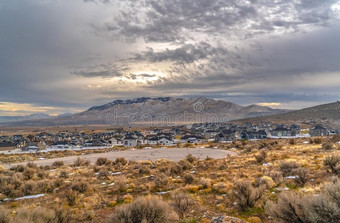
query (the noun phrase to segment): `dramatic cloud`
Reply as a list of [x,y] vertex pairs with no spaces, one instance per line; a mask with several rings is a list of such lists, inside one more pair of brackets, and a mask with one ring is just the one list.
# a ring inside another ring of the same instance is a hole
[[[45,111],[49,113],[60,111],[72,112],[120,98],[131,98],[143,96],[204,96],[223,99],[243,104],[263,103],[277,107],[297,108],[337,100],[340,95],[340,21],[340,0],[334,0],[196,0],[77,0],[73,1],[61,0],[36,0],[28,1],[12,0],[0,2],[0,101],[17,104],[29,104],[35,107],[50,107],[59,109]],[[28,112],[36,112],[32,107],[26,107]]]

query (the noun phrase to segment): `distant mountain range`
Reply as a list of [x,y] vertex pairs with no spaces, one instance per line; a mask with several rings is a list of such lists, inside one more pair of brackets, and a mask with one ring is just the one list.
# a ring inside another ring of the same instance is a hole
[[0,116],[0,123],[7,122],[19,121],[32,120],[48,118],[52,117],[51,116],[47,114],[43,113],[35,113],[30,115],[24,116]]
[[14,119],[6,121],[1,125],[45,126],[68,125],[83,125],[100,124],[121,125],[125,126],[130,125],[152,124],[159,125],[167,125],[204,122],[222,122],[239,119],[280,114],[288,112],[290,110],[280,109],[273,109],[268,107],[255,105],[243,106],[229,102],[201,97],[197,98],[185,98],[161,97],[155,98],[143,97],[130,100],[116,100],[110,103],[99,106],[94,106],[83,112],[63,116],[53,117],[47,116],[38,118],[15,120]]

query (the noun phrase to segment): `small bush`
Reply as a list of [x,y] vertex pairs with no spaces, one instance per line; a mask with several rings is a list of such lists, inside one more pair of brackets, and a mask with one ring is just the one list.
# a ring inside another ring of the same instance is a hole
[[90,162],[89,160],[85,160],[84,158],[79,157],[75,160],[74,165],[75,166],[79,166],[77,167],[82,166],[87,166],[91,163]]
[[194,182],[194,178],[192,174],[185,174],[183,178],[184,178],[185,185],[186,184],[192,184]]
[[265,162],[265,160],[267,156],[267,152],[263,150],[260,152],[261,153],[255,156],[256,160],[256,162],[261,163]]
[[206,178],[201,178],[200,181],[199,181],[203,188],[204,189],[206,189],[211,186],[211,180]]
[[53,162],[52,166],[55,167],[60,167],[65,165],[66,164],[62,161],[57,161]]
[[180,165],[176,164],[174,166],[173,164],[170,168],[170,174],[173,175],[180,175],[182,173],[182,169]]
[[189,154],[186,156],[186,160],[191,163],[193,163],[199,159],[195,157],[191,154]]
[[282,173],[278,171],[272,171],[269,175],[278,186],[280,184],[284,181]]
[[0,223],[9,223],[9,217],[10,211],[2,207],[0,207]]
[[328,141],[322,144],[322,149],[325,150],[332,150],[334,146],[334,143],[330,141]]
[[75,191],[69,190],[65,192],[65,197],[66,201],[69,206],[73,206],[77,203],[78,193]]
[[309,170],[306,168],[300,168],[302,167],[298,168],[293,171],[295,176],[297,177],[295,178],[294,179],[295,183],[302,187],[308,182],[308,180]]
[[72,188],[73,191],[78,191],[79,193],[83,193],[87,192],[90,188],[90,185],[88,183],[84,182],[78,182],[80,183],[73,184],[71,188]]
[[168,183],[168,178],[165,174],[161,173],[162,174],[158,174],[155,178],[154,180],[155,186],[155,188],[159,189],[163,189]]
[[121,206],[122,207],[117,208],[116,212],[112,216],[108,222],[111,223],[139,223],[143,222],[148,223],[165,223],[169,221],[171,216],[170,215],[172,211],[167,203],[155,197],[149,198],[140,198],[136,199],[133,203]]
[[317,223],[340,222],[340,181],[336,179],[336,181],[330,184],[326,185],[324,190],[321,194],[315,195],[307,195],[303,197],[299,194],[291,192],[284,192],[279,194],[277,203],[270,201],[265,205],[265,209],[267,214],[277,219],[281,222],[292,223]]
[[286,177],[292,175],[293,175],[294,168],[295,169],[296,169],[300,167],[301,166],[297,163],[293,161],[283,161],[280,166],[280,171],[281,171],[283,176]]
[[127,164],[129,162],[123,157],[119,158],[118,157],[115,161],[115,164],[118,165],[122,165],[123,166]]
[[190,212],[194,203],[193,201],[188,194],[182,193],[177,193],[173,196],[173,200],[172,205],[179,216],[181,218],[179,219],[183,219],[187,216],[185,215]]
[[261,198],[265,190],[265,186],[263,185],[260,186],[255,188],[251,183],[250,181],[246,180],[241,180],[236,182],[232,192],[234,197],[236,198],[237,203],[241,209],[242,210],[247,210],[245,209],[254,207],[255,203]]
[[101,166],[106,165],[110,165],[111,163],[111,161],[110,160],[106,158],[101,157],[97,159],[96,164],[96,165]]
[[24,172],[23,170],[23,175],[25,180],[29,180],[33,178],[35,171],[35,169],[27,167],[26,166]]
[[340,156],[331,155],[333,156],[326,157],[326,159],[324,161],[324,165],[330,169],[332,173],[339,174],[340,172]]
[[185,160],[182,160],[177,163],[181,166],[182,171],[183,170],[190,170],[192,167],[191,163]]
[[265,208],[266,214],[267,214],[281,221],[281,222],[292,223],[305,223],[309,222],[308,220],[306,211],[304,206],[306,201],[300,195],[290,192],[282,192],[279,196],[277,204],[271,201],[270,201],[266,203]]

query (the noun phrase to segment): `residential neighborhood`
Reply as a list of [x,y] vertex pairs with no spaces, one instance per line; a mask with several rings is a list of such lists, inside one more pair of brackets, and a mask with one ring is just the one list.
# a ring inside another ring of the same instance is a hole
[[296,124],[289,125],[266,123],[257,124],[247,123],[242,124],[224,123],[199,123],[201,124],[186,125],[169,128],[141,130],[135,130],[119,128],[108,131],[99,132],[71,131],[61,131],[56,133],[46,132],[41,132],[34,135],[4,135],[0,136],[0,150],[4,151],[8,150],[19,149],[24,152],[32,152],[45,149],[50,150],[68,150],[77,149],[106,148],[119,146],[124,147],[170,146],[175,146],[179,144],[201,144],[206,142],[227,143],[236,140],[259,140],[269,138],[288,138],[325,136],[329,135],[338,134],[338,131],[320,124],[316,124],[307,129],[301,130],[300,126]]

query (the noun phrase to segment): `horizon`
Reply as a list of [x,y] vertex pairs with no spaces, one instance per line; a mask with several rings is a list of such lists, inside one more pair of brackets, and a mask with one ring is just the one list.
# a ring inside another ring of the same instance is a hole
[[194,0],[190,2],[174,0],[129,0],[125,1],[111,0],[82,0],[68,1],[39,0],[25,1],[13,0],[0,2],[0,65],[2,69],[0,79],[0,116],[23,116],[35,113],[46,113],[52,115],[80,112],[94,105],[100,105],[116,99],[136,98],[142,95],[148,97],[168,96],[173,97],[195,97],[199,96],[226,101],[241,105],[257,104],[280,109],[301,109],[340,100],[340,92],[340,0],[313,1],[305,0],[297,1],[293,0],[272,2],[262,1],[243,1]]

